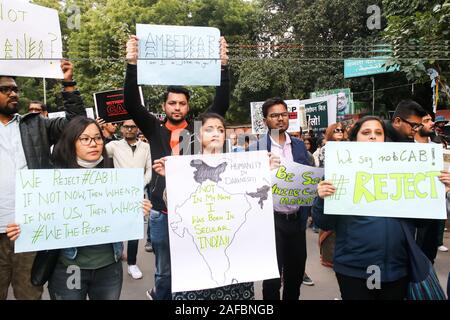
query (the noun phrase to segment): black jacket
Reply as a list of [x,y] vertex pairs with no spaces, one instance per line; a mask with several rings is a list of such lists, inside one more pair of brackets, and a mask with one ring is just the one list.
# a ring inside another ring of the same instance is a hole
[[[152,160],[160,159],[160,158],[171,155],[170,139],[171,131],[157,118],[150,113],[140,102],[137,80],[137,66],[128,64],[127,67],[124,89],[124,107],[131,116],[133,120],[150,143]],[[208,108],[207,112],[214,112],[224,117],[230,105],[230,90],[229,71],[226,67],[221,74],[221,85],[216,88],[216,92],[213,104]],[[152,179],[150,184],[151,198],[154,210],[161,211],[168,211],[163,200],[163,194],[165,187],[165,178],[153,171]],[[188,127],[185,129],[190,133],[189,136],[180,136],[180,146],[193,143],[194,123],[188,121]]]
[[38,113],[31,113],[21,116],[19,124],[20,131],[23,149],[25,154],[28,169],[48,169],[52,167],[50,157],[50,146],[56,143],[60,136],[66,124],[73,118],[79,115],[87,116],[82,99],[78,91],[72,92],[62,92],[66,114],[66,118],[57,118],[51,119],[43,117]]
[[402,135],[393,127],[391,121],[385,121],[386,129],[386,142],[414,142],[414,139],[409,139],[409,138]]

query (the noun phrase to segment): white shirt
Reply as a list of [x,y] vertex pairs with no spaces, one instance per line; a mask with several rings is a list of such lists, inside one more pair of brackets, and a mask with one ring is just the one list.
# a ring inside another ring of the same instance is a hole
[[20,115],[16,114],[6,125],[0,122],[0,197],[0,233],[6,233],[6,225],[15,221],[15,184],[17,170],[27,169],[27,165],[22,143],[19,126]]
[[144,188],[151,181],[152,175],[152,162],[150,150],[150,145],[146,143],[139,140],[134,144],[136,147],[134,153],[131,147],[125,139],[116,141],[112,141],[106,144],[106,149],[109,157],[113,158],[114,166],[116,168],[144,168]]

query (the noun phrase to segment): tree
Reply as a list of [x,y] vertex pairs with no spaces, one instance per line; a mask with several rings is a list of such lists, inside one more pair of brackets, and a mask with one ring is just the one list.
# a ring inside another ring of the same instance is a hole
[[[391,43],[394,50],[394,62],[401,64],[401,69],[410,81],[425,82],[429,82],[430,79],[427,73],[427,69],[432,68],[439,72],[441,88],[445,89],[441,93],[443,103],[447,97],[447,106],[450,99],[450,90],[447,86],[448,79],[450,75],[450,65],[449,61],[450,53],[449,47],[450,43],[450,31],[448,27],[450,24],[450,0],[431,1],[427,0],[388,0],[383,0],[384,13],[388,22],[388,26],[384,31],[384,38]],[[445,108],[444,103],[440,107]]]
[[[379,30],[372,31],[367,28],[367,9],[369,5],[377,4],[381,1],[365,0],[337,0],[333,1],[323,0],[261,0],[263,11],[260,15],[257,40],[258,46],[241,46],[240,56],[245,57],[236,68],[236,75],[239,79],[234,92],[235,97],[241,106],[248,106],[250,101],[261,101],[276,95],[285,98],[308,98],[310,92],[319,90],[350,86],[358,91],[365,91],[371,88],[370,81],[366,79],[346,80],[343,76],[343,58],[363,56],[379,38]],[[242,107],[242,115],[247,114],[246,107]],[[368,94],[367,101],[371,98]]]

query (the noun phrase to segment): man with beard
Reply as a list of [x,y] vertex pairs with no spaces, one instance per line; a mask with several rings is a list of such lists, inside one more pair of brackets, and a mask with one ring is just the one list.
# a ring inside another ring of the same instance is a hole
[[17,170],[26,169],[52,169],[50,158],[50,145],[55,144],[67,123],[77,115],[86,115],[82,100],[79,92],[74,90],[76,83],[72,80],[73,66],[69,61],[63,60],[60,65],[64,74],[63,89],[62,93],[66,112],[66,118],[47,119],[43,117],[38,113],[31,113],[21,116],[16,112],[19,100],[19,89],[13,77],[0,75],[0,160],[1,164],[0,175],[0,300],[5,300],[11,283],[15,298],[21,300],[36,300],[41,298],[43,287],[31,285],[31,269],[35,256],[35,252],[20,253],[14,254],[14,243],[10,241],[6,234],[6,226],[15,221],[15,183]]
[[[423,226],[417,229],[416,239],[417,243],[424,253],[430,260],[433,264],[436,257],[438,249],[442,244],[442,250],[447,248],[443,246],[443,236],[445,225],[445,220],[429,219],[424,221]],[[434,123],[431,115],[427,114],[422,119],[423,127],[415,134],[415,141],[419,143],[440,143],[440,137],[435,135],[434,130],[435,123]]]

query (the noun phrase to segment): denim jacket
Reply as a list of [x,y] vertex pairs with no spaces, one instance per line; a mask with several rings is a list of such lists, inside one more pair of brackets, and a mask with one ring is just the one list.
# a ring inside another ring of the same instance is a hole
[[[66,258],[70,260],[74,260],[76,258],[78,251],[79,250],[75,247],[71,248],[66,248],[61,250],[62,255]],[[122,255],[123,249],[123,243],[121,242],[116,242],[118,243],[113,243],[114,257],[116,262],[120,261]]]

